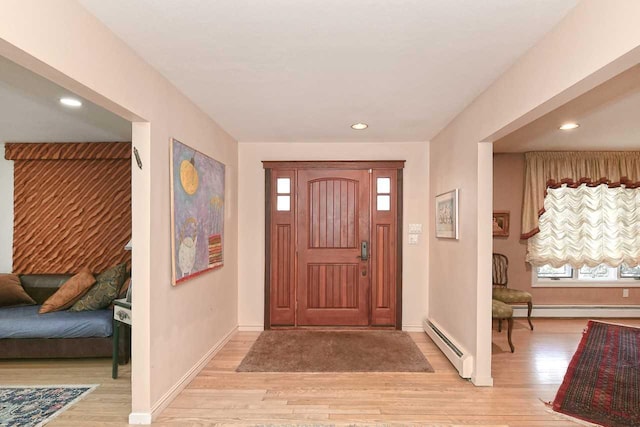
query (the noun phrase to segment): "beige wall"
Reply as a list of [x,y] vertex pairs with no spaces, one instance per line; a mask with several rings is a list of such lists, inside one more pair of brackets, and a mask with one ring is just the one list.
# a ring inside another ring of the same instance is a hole
[[[239,225],[239,324],[241,328],[261,329],[264,325],[264,179],[263,160],[406,160],[403,176],[404,183],[403,252],[403,328],[418,330],[426,314],[428,270],[427,264],[428,254],[428,236],[432,225],[428,219],[428,142],[410,143],[239,143],[239,150]],[[418,245],[410,247],[407,243],[408,223],[422,223],[423,231]]]
[[[410,148],[402,152],[394,145],[366,146],[346,145],[344,150],[325,144],[271,144],[260,147],[240,146],[240,164],[235,141],[74,1],[3,0],[0,18],[0,53],[130,120],[143,119],[152,124],[134,126],[134,145],[140,139],[145,170],[134,171],[133,180],[135,298],[140,298],[135,308],[133,410],[147,414],[183,375],[235,326],[238,304],[243,325],[261,324],[262,274],[263,255],[258,249],[263,243],[262,172],[258,160],[278,158],[300,159],[400,157],[412,152],[419,155],[406,160],[416,163],[406,180],[415,186],[406,197],[405,223],[420,222],[428,230],[432,195],[457,187],[461,189],[460,241],[429,240],[416,247],[405,247],[405,272],[406,322],[418,322],[428,300],[429,314],[476,357],[475,381],[486,384],[490,378],[490,339],[489,295],[491,238],[490,215],[491,185],[486,185],[486,151],[477,142],[494,139],[525,124],[640,61],[639,1],[629,0],[584,1],[438,135],[431,143],[429,158],[425,149]],[[177,288],[170,287],[168,139],[173,136],[227,164],[225,267]],[[240,247],[235,237],[238,219],[242,222]],[[241,200],[236,199],[239,167]],[[238,269],[241,280],[239,305],[237,283]],[[239,265],[235,254],[237,249],[243,264]],[[432,179],[428,185],[427,169]],[[148,144],[143,141],[150,132]]]
[[640,29],[636,18],[640,13],[640,3],[632,0],[582,1],[558,25],[520,59],[430,142],[431,195],[456,188],[461,188],[460,215],[460,241],[448,241],[432,238],[430,244],[429,315],[476,358],[473,381],[477,384],[490,384],[490,354],[491,350],[490,319],[490,296],[491,276],[490,269],[492,241],[490,214],[491,204],[485,202],[492,200],[492,186],[482,184],[491,160],[480,141],[492,141],[554,109],[624,70],[640,62]]
[[5,143],[0,141],[0,200],[6,201],[0,211],[0,273],[8,273],[12,272],[13,242],[13,171],[13,161],[6,160],[4,157],[4,151]]
[[521,219],[524,173],[524,154],[517,153],[513,154],[494,154],[494,163],[493,206],[495,210],[510,210],[510,235],[506,237],[493,237],[493,251],[505,254],[509,259],[509,287],[525,290],[532,293],[534,304],[576,304],[590,304],[617,305],[640,304],[640,288],[629,288],[629,298],[622,298],[622,292],[620,288],[531,288],[532,278],[531,267],[525,261],[527,243],[523,240],[519,240],[519,234]]
[[[133,127],[133,143],[142,155],[143,171],[134,166],[132,181],[133,211],[133,322],[133,412],[143,415],[137,420],[143,420],[199,361],[237,325],[237,176],[238,172],[237,143],[214,122],[76,2],[59,0],[45,1],[2,1],[0,17],[0,54],[130,120],[149,121]],[[226,164],[225,223],[225,266],[220,270],[205,274],[177,287],[171,287],[169,137],[174,137]]]

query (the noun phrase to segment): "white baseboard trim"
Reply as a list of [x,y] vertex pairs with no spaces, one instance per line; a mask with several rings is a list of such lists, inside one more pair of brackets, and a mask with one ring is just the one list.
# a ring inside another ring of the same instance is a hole
[[[640,317],[640,305],[534,305],[532,312],[532,317],[549,318],[557,317],[558,318],[568,317],[587,318],[631,318]],[[527,317],[527,306],[518,305],[513,307],[514,311],[514,317]]]
[[424,328],[423,325],[417,324],[419,325],[409,324],[405,324],[402,326],[402,330],[406,332],[424,332]]
[[[151,416],[148,423],[144,424],[150,424],[152,420],[156,418],[177,396],[196,376],[230,339],[236,331],[239,331],[237,326],[231,330],[217,343],[191,368],[154,404],[152,406]],[[132,415],[131,413],[130,420]]]
[[152,418],[151,413],[131,413],[129,414],[128,423],[131,425],[150,425],[152,421]]
[[472,376],[471,381],[475,386],[480,387],[492,387],[493,385],[493,378],[491,377],[478,377]]
[[242,325],[238,326],[238,331],[243,332],[260,332],[264,331],[264,326],[262,325]]

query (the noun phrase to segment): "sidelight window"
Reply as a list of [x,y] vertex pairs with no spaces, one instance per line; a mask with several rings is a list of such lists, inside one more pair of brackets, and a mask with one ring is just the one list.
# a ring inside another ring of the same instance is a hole
[[290,211],[291,207],[291,182],[290,178],[276,178],[276,211]]
[[391,179],[388,177],[379,177],[376,181],[376,187],[377,201],[376,206],[378,211],[391,211],[391,197],[390,193],[391,187]]

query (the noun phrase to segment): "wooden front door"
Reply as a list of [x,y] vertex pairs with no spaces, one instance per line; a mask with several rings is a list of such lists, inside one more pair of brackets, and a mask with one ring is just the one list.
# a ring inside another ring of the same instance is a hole
[[365,162],[337,161],[333,162],[263,162],[265,169],[266,244],[265,249],[265,328],[279,327],[342,326],[401,327],[402,172],[404,161],[377,161]]
[[298,224],[297,325],[302,326],[363,326],[369,324],[369,308],[370,278],[368,256],[362,257],[363,246],[368,247],[370,238],[370,207],[369,174],[367,170],[325,170],[316,169],[298,171],[298,201],[297,220]]

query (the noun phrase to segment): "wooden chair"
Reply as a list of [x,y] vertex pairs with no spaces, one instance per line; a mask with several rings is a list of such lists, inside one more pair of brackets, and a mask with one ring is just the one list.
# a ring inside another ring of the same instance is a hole
[[528,312],[527,319],[532,331],[534,328],[531,320],[532,304],[532,295],[528,292],[507,287],[508,283],[508,276],[507,272],[508,268],[508,259],[505,255],[497,253],[493,253],[493,289],[492,298],[494,299],[510,305],[517,304],[527,304],[528,308]]
[[507,333],[508,341],[512,354],[514,351],[514,346],[512,343],[513,315],[513,308],[510,306],[497,300],[493,299],[492,302],[492,318],[498,320],[498,332],[501,332],[501,324],[502,320],[507,320],[508,324]]

